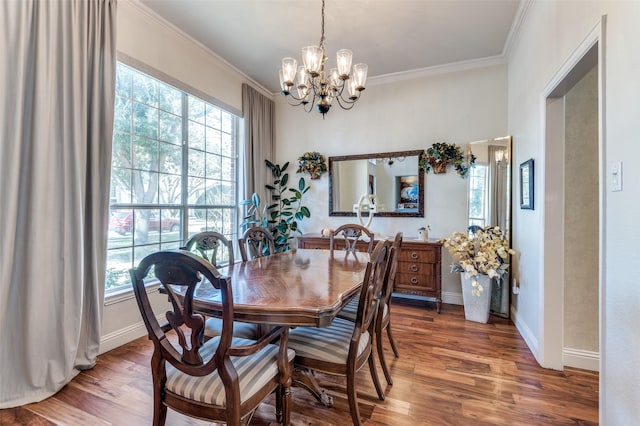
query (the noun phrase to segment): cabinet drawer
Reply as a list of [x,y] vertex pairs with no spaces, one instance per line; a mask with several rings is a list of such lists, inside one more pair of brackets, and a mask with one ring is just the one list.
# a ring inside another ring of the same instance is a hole
[[436,263],[436,254],[434,250],[426,249],[428,250],[402,249],[400,253],[399,260],[401,262],[410,262],[417,263],[415,262],[426,263]]
[[402,273],[398,273],[396,276],[395,285],[396,289],[399,285],[403,289],[407,289],[431,291],[436,291],[437,287],[437,281],[433,275],[418,274]]
[[431,263],[409,262],[402,261],[398,263],[398,268],[397,272],[400,273],[425,275],[429,275],[431,276],[435,275],[435,264]]

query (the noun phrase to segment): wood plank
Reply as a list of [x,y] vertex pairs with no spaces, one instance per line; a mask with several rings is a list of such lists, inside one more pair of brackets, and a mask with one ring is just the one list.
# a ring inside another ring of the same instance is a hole
[[[510,321],[492,316],[487,325],[465,321],[462,306],[443,305],[441,314],[434,313],[432,305],[422,301],[394,298],[391,311],[393,332],[400,352],[400,358],[395,359],[385,339],[385,355],[395,383],[385,388],[386,401],[378,401],[367,366],[357,374],[360,412],[364,423],[370,426],[439,425],[594,425],[598,423],[599,373],[572,368],[558,371],[541,368]],[[20,425],[150,425],[152,415],[151,375],[148,364],[154,347],[144,337],[100,356],[94,368],[81,373],[55,396],[39,403],[0,411],[0,424],[9,426]],[[334,398],[334,408],[325,408],[303,389],[292,389],[292,426],[342,426],[351,424],[344,378],[320,374],[316,376]],[[251,426],[275,425],[274,396],[269,396],[257,411]],[[188,418],[169,409],[167,426],[204,426],[212,423]],[[378,373],[385,385],[382,371],[378,367]]]

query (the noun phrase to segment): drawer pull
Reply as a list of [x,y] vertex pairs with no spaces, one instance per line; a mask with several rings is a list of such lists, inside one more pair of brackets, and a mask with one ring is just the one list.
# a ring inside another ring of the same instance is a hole
[[410,267],[410,270],[413,272],[417,272],[419,268],[416,264],[412,264]]
[[412,252],[411,254],[411,258],[414,259],[418,259],[418,253],[416,252]]
[[412,278],[411,276],[411,283],[413,284],[417,284],[418,282],[418,281],[417,277],[413,276]]

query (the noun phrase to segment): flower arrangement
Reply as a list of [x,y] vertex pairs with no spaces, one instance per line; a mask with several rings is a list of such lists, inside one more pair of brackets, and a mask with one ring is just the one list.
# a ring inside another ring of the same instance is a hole
[[306,172],[310,174],[311,179],[318,179],[321,175],[323,173],[327,171],[327,166],[325,157],[318,152],[314,151],[312,152],[305,152],[302,156],[298,158],[299,164],[298,168],[297,173],[301,173]]
[[[507,262],[509,254],[515,254],[515,251],[510,248],[508,243],[499,227],[488,226],[475,231],[470,237],[468,233],[456,232],[450,237],[443,240],[443,245],[457,261],[451,265],[451,272],[460,272],[465,274],[466,278],[471,278],[481,274],[487,275],[491,278],[497,278],[501,280],[509,266]],[[473,280],[473,287],[472,291],[475,296],[479,296],[483,289],[478,280]]]
[[467,159],[461,148],[457,145],[444,142],[434,143],[434,144],[425,151],[424,155],[420,156],[419,167],[428,173],[433,167],[434,173],[445,173],[448,165],[452,164],[461,177],[465,178],[469,170],[475,163],[476,157],[470,151]]

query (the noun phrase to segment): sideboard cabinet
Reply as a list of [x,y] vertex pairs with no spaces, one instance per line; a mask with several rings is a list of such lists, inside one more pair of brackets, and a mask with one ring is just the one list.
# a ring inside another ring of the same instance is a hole
[[[436,309],[439,314],[442,302],[441,291],[441,252],[442,244],[435,240],[423,241],[408,239],[402,242],[394,288],[394,293],[401,294],[420,296],[436,303]],[[329,249],[329,238],[318,234],[305,234],[297,237],[299,249]],[[362,251],[366,251],[367,247],[365,242],[358,242],[357,248]]]

